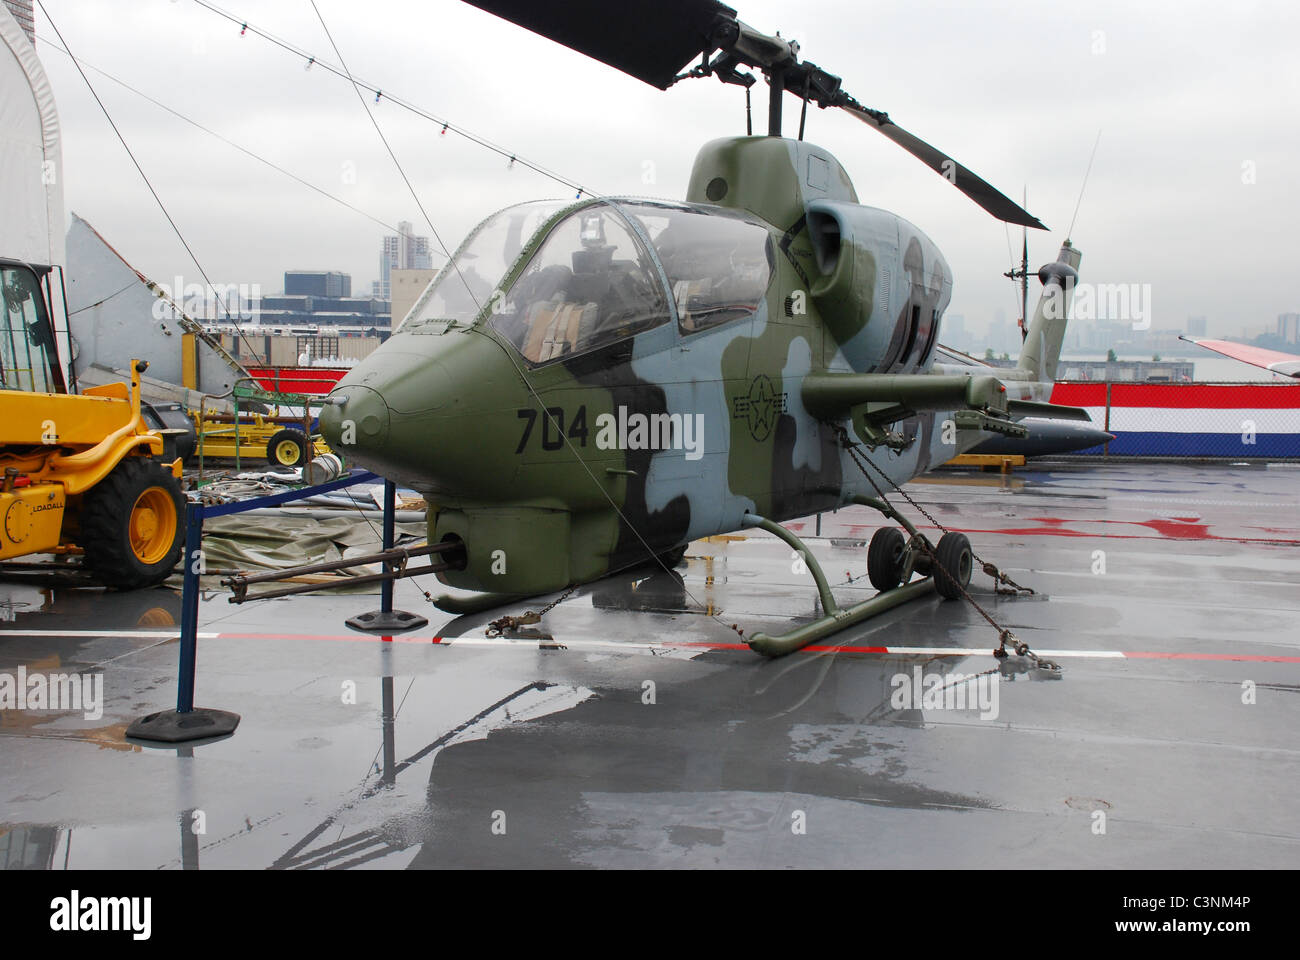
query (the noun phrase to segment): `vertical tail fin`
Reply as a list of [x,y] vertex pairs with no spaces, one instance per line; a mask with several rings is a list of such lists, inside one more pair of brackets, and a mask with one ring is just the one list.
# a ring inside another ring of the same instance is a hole
[[1018,368],[1029,373],[1033,380],[1050,382],[1055,380],[1073,292],[1082,254],[1066,240],[1061,249],[1057,261],[1042,266],[1037,273],[1043,288],[1019,358]]

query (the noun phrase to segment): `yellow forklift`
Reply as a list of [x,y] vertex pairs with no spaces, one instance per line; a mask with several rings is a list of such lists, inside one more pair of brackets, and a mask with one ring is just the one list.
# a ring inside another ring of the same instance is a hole
[[130,385],[118,381],[71,393],[58,357],[58,336],[50,316],[61,301],[61,270],[0,258],[0,546],[0,561],[38,553],[82,556],[84,565],[104,586],[129,590],[161,583],[172,571],[182,551],[184,503],[180,482],[181,458],[163,460],[168,430],[150,429],[142,418],[140,377],[148,363],[132,360]]

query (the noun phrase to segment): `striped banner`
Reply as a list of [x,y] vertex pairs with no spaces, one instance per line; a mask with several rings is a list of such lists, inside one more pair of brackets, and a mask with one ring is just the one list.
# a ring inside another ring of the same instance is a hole
[[[1243,458],[1300,458],[1300,384],[1243,384],[1062,382],[1055,385],[1051,402],[1087,409],[1095,424],[1116,435],[1107,452],[1111,455]],[[1104,449],[1099,445],[1078,453],[1100,455]]]

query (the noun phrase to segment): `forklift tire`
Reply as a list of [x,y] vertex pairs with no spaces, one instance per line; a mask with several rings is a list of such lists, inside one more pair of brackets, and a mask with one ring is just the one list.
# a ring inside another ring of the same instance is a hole
[[970,581],[973,568],[973,556],[969,541],[964,534],[949,532],[942,536],[935,550],[936,564],[932,573],[937,591],[945,599],[958,599]]
[[873,586],[881,593],[898,587],[902,578],[904,551],[906,547],[906,540],[901,531],[894,527],[881,527],[874,533],[868,546],[867,561],[868,578]]
[[81,531],[80,541],[86,565],[99,581],[111,588],[129,590],[157,585],[169,576],[180,558],[183,545],[185,502],[177,480],[166,466],[144,456],[127,456],[101,482],[86,492],[80,517]]
[[308,440],[301,431],[290,428],[286,428],[279,431],[271,437],[267,445],[266,458],[271,465],[289,467],[298,466],[304,463]]

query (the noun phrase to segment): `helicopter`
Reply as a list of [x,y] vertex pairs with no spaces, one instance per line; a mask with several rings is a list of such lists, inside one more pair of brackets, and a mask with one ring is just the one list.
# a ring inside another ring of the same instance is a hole
[[[755,31],[717,0],[639,0],[614,7],[585,0],[553,6],[509,0],[469,0],[472,4],[662,89],[706,75],[749,88],[759,70],[770,85],[767,134],[714,139],[699,150],[682,202],[605,196],[514,204],[477,225],[432,281],[390,339],[341,379],[321,410],[320,427],[330,446],[361,466],[422,493],[428,504],[428,541],[445,549],[441,582],[479,595],[436,598],[444,612],[469,613],[571,588],[650,561],[670,570],[699,537],[764,528],[802,553],[819,589],[824,616],[778,637],[756,632],[746,640],[760,654],[780,655],[935,589],[947,599],[963,595],[974,562],[967,537],[952,531],[932,545],[883,495],[993,435],[1026,436],[1018,417],[1088,417],[1085,411],[1048,404],[1034,388],[1058,357],[1080,254],[1069,244],[1039,273],[1044,286],[1013,393],[993,372],[934,370],[937,337],[954,281],[947,261],[923,231],[894,213],[861,204],[846,169],[827,151],[801,139],[782,136],[783,96],[845,111],[918,157],[991,215],[1008,223],[1045,230],[1037,219],[959,163],[844,93],[841,79],[800,58],[798,43]],[[810,550],[779,523],[852,504],[869,505],[901,525],[876,530],[867,552],[868,575],[879,594],[848,609],[838,607]]]

